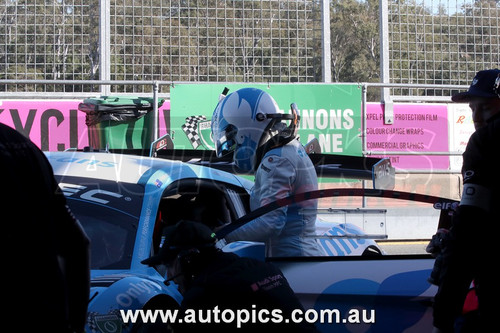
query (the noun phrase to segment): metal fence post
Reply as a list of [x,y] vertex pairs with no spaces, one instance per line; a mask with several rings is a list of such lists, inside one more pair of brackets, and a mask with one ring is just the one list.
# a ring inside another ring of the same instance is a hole
[[321,7],[322,45],[322,81],[328,83],[332,82],[331,75],[331,49],[330,10],[330,0],[321,0]]
[[[390,78],[389,61],[390,57],[389,52],[389,40],[388,9],[388,0],[380,0],[379,4],[380,10],[380,53],[381,83],[390,83]],[[381,101],[384,106],[384,124],[393,124],[393,105],[390,94],[390,87],[381,87]]]
[[[102,81],[108,81],[111,79],[110,72],[110,46],[111,42],[110,23],[110,0],[99,0],[100,11],[99,24],[99,79]],[[100,91],[102,96],[107,96],[110,92],[110,85],[101,85]]]
[[156,141],[159,137],[159,116],[158,103],[159,99],[158,97],[159,85],[157,81],[152,82],[153,94],[153,111],[154,115],[153,130],[153,140],[151,141]]

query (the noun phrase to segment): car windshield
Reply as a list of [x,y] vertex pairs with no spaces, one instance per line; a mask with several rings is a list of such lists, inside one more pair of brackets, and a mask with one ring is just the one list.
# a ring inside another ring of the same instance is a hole
[[83,227],[91,240],[91,269],[128,269],[130,266],[135,239],[138,226],[144,191],[144,187],[136,184],[127,184],[108,181],[75,177],[66,177],[62,179],[58,179],[60,187],[66,197],[68,205]]

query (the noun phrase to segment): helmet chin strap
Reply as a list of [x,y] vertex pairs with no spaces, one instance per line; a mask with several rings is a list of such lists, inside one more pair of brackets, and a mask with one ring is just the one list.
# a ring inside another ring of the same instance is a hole
[[[254,172],[256,171],[261,162],[263,157],[269,150],[286,145],[287,144],[296,138],[297,134],[299,120],[300,120],[295,103],[291,103],[291,114],[276,114],[266,115],[266,117],[272,119],[264,131],[255,154]],[[274,135],[272,133],[276,125],[280,124],[282,120],[291,120],[291,124]]]

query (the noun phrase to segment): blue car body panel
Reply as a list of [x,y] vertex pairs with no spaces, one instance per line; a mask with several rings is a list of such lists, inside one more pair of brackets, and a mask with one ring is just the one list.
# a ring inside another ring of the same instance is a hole
[[[105,326],[114,327],[117,323],[118,310],[141,309],[149,301],[158,295],[166,295],[179,305],[182,298],[174,284],[167,286],[162,282],[166,279],[154,269],[139,263],[150,255],[153,229],[161,197],[167,187],[176,181],[186,179],[203,179],[221,182],[240,187],[248,187],[250,183],[244,179],[225,172],[202,166],[192,165],[180,162],[143,157],[102,153],[62,152],[46,152],[58,181],[64,183],[69,179],[82,179],[86,185],[89,181],[99,184],[103,181],[139,185],[144,191],[138,220],[137,231],[129,267],[121,269],[91,269],[91,298],[88,309],[89,314],[87,328],[88,332],[103,331]],[[101,189],[86,191],[90,186],[76,191],[75,187],[62,187],[71,208],[73,201],[91,201],[96,204],[124,195],[114,191],[105,191]],[[122,324],[118,331],[127,332],[131,326]]]

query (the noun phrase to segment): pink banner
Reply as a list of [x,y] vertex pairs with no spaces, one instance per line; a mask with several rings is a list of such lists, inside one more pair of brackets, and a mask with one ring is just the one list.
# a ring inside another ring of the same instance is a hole
[[[0,122],[10,126],[28,137],[38,146],[45,151],[62,151],[69,148],[75,148],[82,149],[88,145],[88,136],[87,127],[85,124],[85,113],[78,110],[78,104],[84,100],[0,100]],[[167,100],[159,110],[159,134],[160,136],[166,133],[170,123],[169,116],[170,104]]]
[[[368,103],[367,108],[367,151],[380,152],[380,156],[385,156],[383,152],[396,152],[400,151],[420,153],[436,151],[449,151],[447,106],[434,104],[394,104],[394,123],[390,125],[383,125],[383,106],[377,103]],[[81,149],[88,145],[88,135],[84,112],[78,111],[78,105],[82,100],[0,100],[0,121],[14,128],[29,138],[44,151],[60,151],[70,148],[76,148]],[[449,156],[429,156],[387,155],[391,160],[394,166],[401,169],[449,169]],[[159,136],[170,130],[170,102],[166,101],[159,110]]]
[[435,104],[393,104],[394,120],[392,125],[384,125],[383,105],[370,102],[367,106],[367,150],[380,152],[380,156],[385,156],[382,152],[396,152],[400,151],[416,153],[421,155],[387,155],[395,167],[401,169],[449,169],[449,156],[425,155],[425,152],[449,152],[448,139],[448,129],[447,106]]

